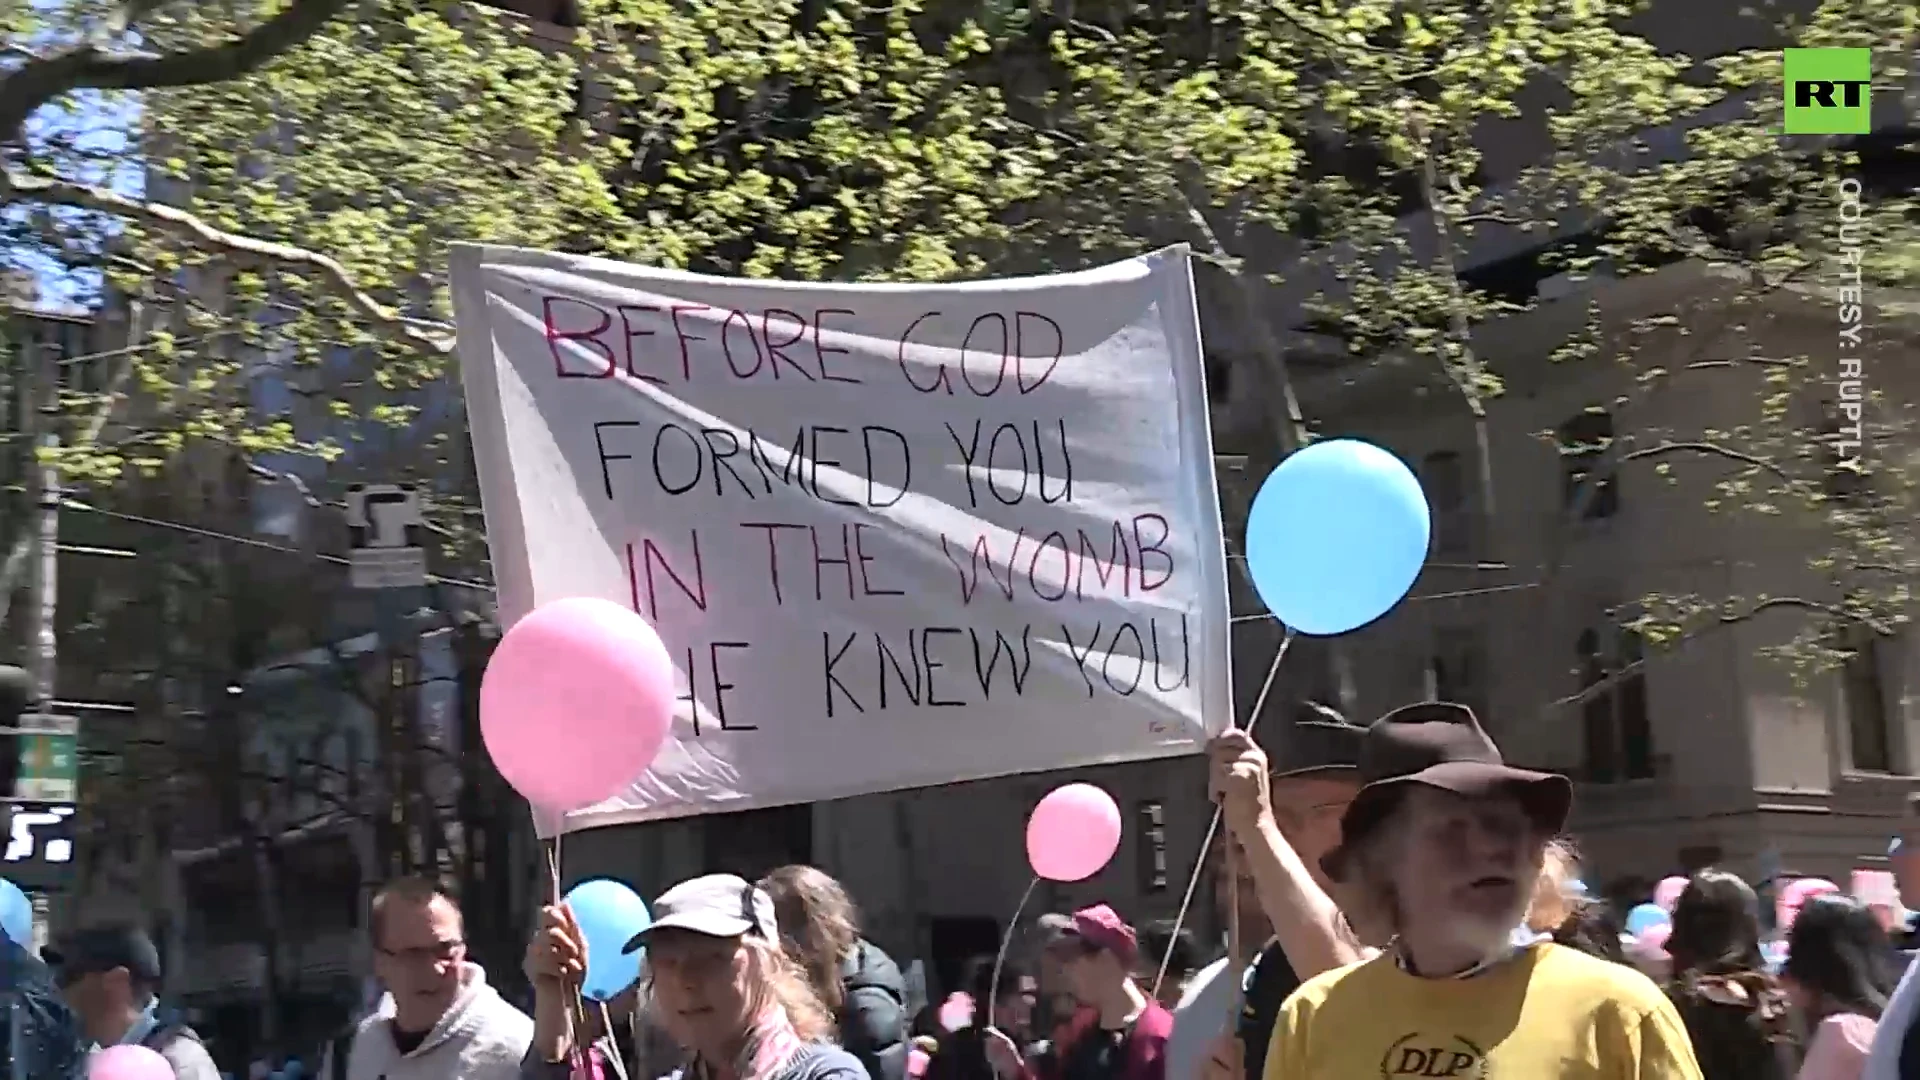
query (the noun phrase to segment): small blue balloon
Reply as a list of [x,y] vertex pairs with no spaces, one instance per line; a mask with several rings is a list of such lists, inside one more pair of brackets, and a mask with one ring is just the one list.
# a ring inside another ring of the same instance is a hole
[[595,879],[580,883],[566,894],[565,899],[586,940],[588,966],[582,989],[583,996],[596,1001],[606,1001],[618,996],[638,979],[643,959],[643,949],[624,955],[622,951],[631,938],[651,925],[651,915],[644,901],[627,885],[611,879]]
[[1635,937],[1656,926],[1669,925],[1671,921],[1669,914],[1663,909],[1653,903],[1643,903],[1633,908],[1629,913],[1626,923],[1627,932]]
[[1249,511],[1245,541],[1246,565],[1259,596],[1279,622],[1300,633],[1321,636],[1340,635],[1375,621],[1407,595],[1422,569],[1429,547],[1431,526],[1429,505],[1415,475],[1393,453],[1357,439],[1337,439],[1310,445],[1287,458],[1265,479]]
[[31,949],[33,934],[33,913],[31,901],[23,891],[11,881],[0,879],[0,930],[6,937],[22,947]]

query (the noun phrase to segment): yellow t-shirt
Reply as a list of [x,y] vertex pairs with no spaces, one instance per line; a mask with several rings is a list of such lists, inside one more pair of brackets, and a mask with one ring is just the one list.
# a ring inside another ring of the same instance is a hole
[[1263,1080],[1665,1080],[1702,1080],[1684,1024],[1663,992],[1641,972],[1553,944],[1538,944],[1506,964],[1467,979],[1427,980],[1402,972],[1389,952],[1359,965],[1325,973],[1305,983],[1287,1001],[1273,1031]]

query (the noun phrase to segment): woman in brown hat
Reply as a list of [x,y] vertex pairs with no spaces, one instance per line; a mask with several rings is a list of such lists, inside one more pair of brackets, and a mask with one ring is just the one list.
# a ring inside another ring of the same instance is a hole
[[1394,711],[1369,728],[1360,760],[1361,790],[1343,816],[1341,844],[1323,859],[1323,867],[1359,916],[1392,930],[1392,946],[1372,961],[1319,975],[1294,994],[1283,1009],[1266,1063],[1266,1080],[1346,1080],[1370,1076],[1536,1080],[1581,1077],[1700,1080],[1685,1029],[1665,995],[1641,973],[1547,942],[1516,945],[1513,932],[1525,917],[1549,841],[1563,829],[1572,799],[1567,778],[1508,766],[1471,711],[1458,705],[1428,702]]

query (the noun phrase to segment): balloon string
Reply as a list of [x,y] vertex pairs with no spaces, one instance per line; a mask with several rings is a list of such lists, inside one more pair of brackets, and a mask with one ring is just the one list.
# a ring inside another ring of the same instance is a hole
[[[1023,913],[1040,883],[1041,878],[1037,875],[1031,879],[1018,904],[998,948],[987,992],[987,1028],[995,1027],[997,999],[1003,967],[1011,941],[1019,926]],[[977,1001],[974,1007],[980,1007]]]
[[619,1050],[618,1042],[613,1036],[613,1025],[606,1000],[599,1000],[597,1004],[603,1031],[607,1040],[609,1051],[607,1055],[611,1068],[618,1080],[628,1080],[628,1072]]
[[[1176,916],[1170,938],[1177,938],[1187,916],[1206,866],[1206,859],[1222,820],[1222,807],[1216,805]],[[1295,632],[1288,627],[1279,644],[1249,717],[1246,732],[1252,734],[1274,687],[1283,661],[1295,637]],[[1236,860],[1230,856],[1232,845],[1229,841],[1226,867],[1231,901],[1229,905],[1229,962],[1236,975],[1241,964],[1238,936],[1238,869]],[[1169,948],[1160,962],[1149,997],[1158,999],[1174,951]],[[1230,984],[1238,994],[1239,979]]]
[[[588,1047],[582,1045],[580,1037],[587,1031],[587,1012],[580,985],[563,977],[563,990],[566,995],[566,1008],[574,1035],[568,1054],[570,1074],[583,1077],[591,1075]],[[564,902],[561,888],[561,861],[562,833],[543,841],[551,906],[558,908]]]

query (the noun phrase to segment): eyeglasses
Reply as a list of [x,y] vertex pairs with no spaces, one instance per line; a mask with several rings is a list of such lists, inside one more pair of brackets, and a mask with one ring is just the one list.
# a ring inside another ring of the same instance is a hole
[[393,949],[382,947],[376,948],[380,954],[390,959],[403,962],[419,964],[442,963],[457,959],[463,952],[465,944],[462,940],[441,941],[427,946],[418,946],[399,949]]

